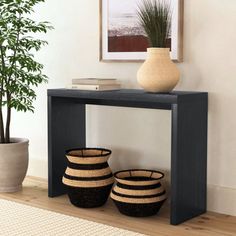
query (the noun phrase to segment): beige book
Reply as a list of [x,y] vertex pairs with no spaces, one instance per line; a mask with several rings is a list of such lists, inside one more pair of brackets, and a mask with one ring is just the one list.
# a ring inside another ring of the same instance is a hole
[[111,90],[119,90],[121,88],[120,84],[106,85],[96,85],[80,84],[71,84],[65,87],[68,89],[70,89],[85,90],[100,91]]
[[84,84],[91,85],[89,84],[94,85],[109,85],[113,84],[111,85],[118,83],[117,79],[107,79],[91,78],[85,78],[83,79],[77,78],[73,79],[72,80],[72,84]]

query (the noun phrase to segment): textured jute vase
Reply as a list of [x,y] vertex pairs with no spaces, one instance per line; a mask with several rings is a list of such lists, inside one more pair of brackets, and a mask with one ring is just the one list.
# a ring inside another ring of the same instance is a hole
[[29,141],[27,139],[13,138],[12,137],[11,142],[12,143],[6,144],[0,144],[0,192],[15,192],[21,190],[22,186],[22,183],[26,175],[27,170],[28,166],[28,145]]
[[67,151],[66,156],[68,160],[68,165],[64,175],[62,181],[67,187],[67,192],[70,200],[72,204],[78,207],[87,208],[98,207],[103,205],[107,200],[109,196],[112,186],[114,182],[114,178],[111,170],[107,162],[111,154],[111,151],[107,149],[97,148],[83,148],[81,149],[75,149]]
[[145,90],[149,92],[168,92],[172,91],[178,82],[180,77],[180,73],[177,67],[173,62],[170,57],[169,48],[147,48],[147,58],[140,68],[137,73],[137,80],[140,86]]
[[166,199],[166,193],[159,180],[164,177],[164,174],[160,172],[151,170],[139,170],[127,170],[116,172],[114,175],[117,183],[112,190],[111,197],[117,207],[121,213],[129,216],[140,217],[150,216],[156,214],[159,210]]

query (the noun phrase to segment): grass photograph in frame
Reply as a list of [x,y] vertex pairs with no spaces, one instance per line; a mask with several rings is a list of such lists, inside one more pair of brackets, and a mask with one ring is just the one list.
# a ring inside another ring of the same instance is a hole
[[[116,0],[100,0],[100,60],[109,62],[110,61],[142,61],[146,59],[146,49],[149,47],[147,37],[138,22],[138,7],[142,4],[143,0],[128,0],[124,1]],[[172,14],[172,20],[170,37],[168,40],[167,45],[170,49],[170,54],[173,61],[181,62],[183,59],[183,10],[184,0],[163,0],[170,2]]]

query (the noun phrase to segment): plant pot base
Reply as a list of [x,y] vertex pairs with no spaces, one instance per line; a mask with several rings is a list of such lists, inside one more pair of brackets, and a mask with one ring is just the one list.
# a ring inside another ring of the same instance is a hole
[[20,138],[11,138],[11,142],[9,143],[0,144],[0,192],[15,192],[20,191],[22,187],[22,183],[26,175],[28,166],[28,143],[29,143],[28,139]]
[[9,193],[21,191],[22,187],[22,185],[18,185],[18,186],[5,187],[1,187],[0,185],[0,192],[3,193],[8,192]]

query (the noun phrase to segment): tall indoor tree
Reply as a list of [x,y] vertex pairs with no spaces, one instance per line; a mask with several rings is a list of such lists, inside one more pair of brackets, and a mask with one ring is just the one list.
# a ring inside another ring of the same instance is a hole
[[[35,52],[39,51],[48,42],[34,37],[35,33],[45,33],[52,28],[49,22],[37,22],[34,20],[29,18],[34,11],[34,6],[45,1],[43,0],[1,0],[0,3],[0,143],[11,143],[10,129],[12,109],[19,111],[34,111],[33,102],[36,98],[35,87],[42,83],[47,81],[47,76],[42,73],[43,65],[35,60]],[[3,114],[5,110],[4,107],[6,107],[6,116]]]

